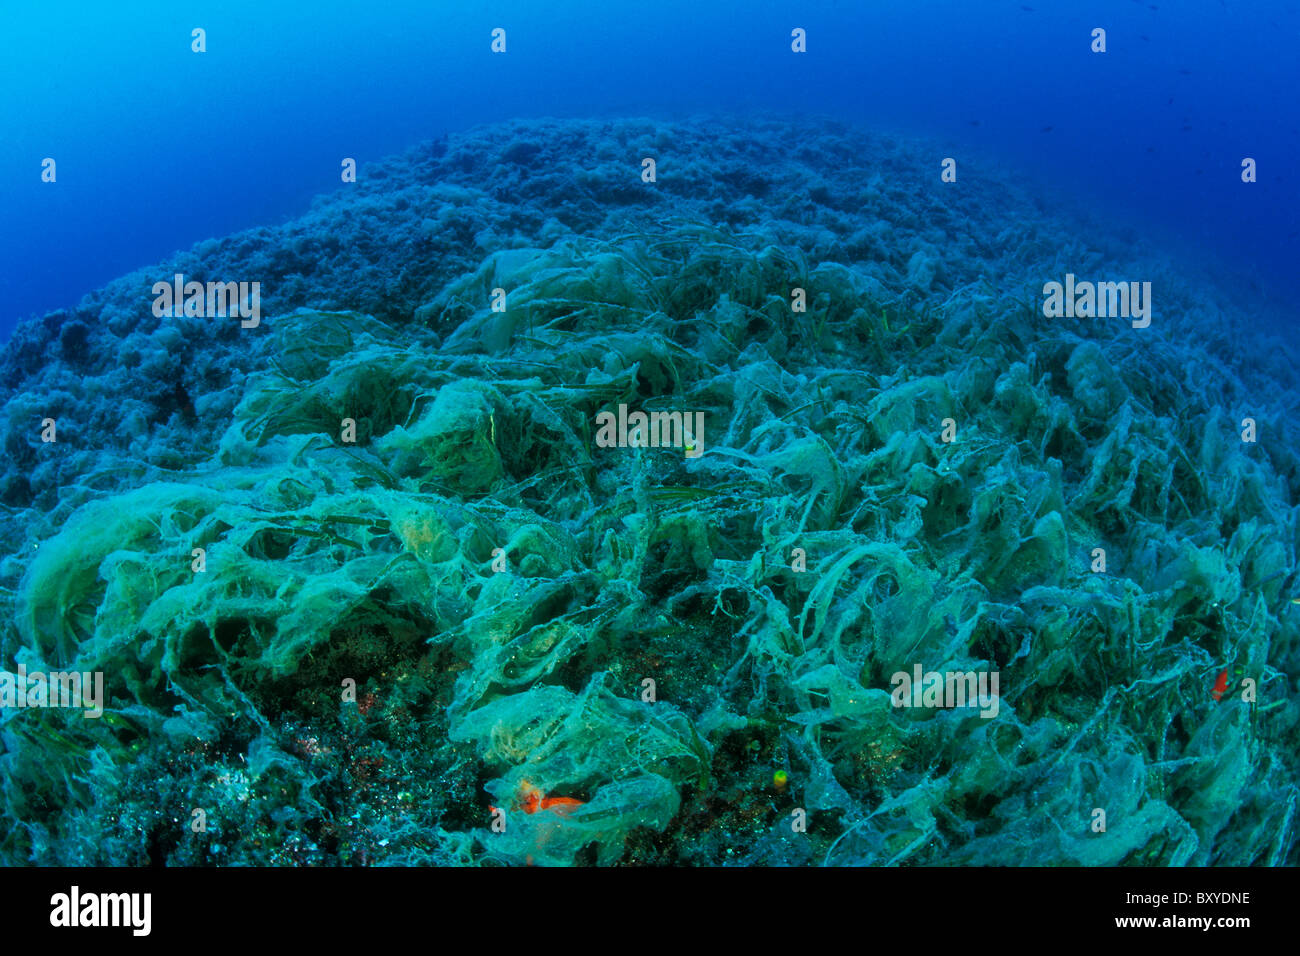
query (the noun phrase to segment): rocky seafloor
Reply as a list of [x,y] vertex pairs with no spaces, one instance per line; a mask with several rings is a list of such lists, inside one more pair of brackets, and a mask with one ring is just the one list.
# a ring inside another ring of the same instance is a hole
[[[1126,234],[1107,236],[986,164],[964,163],[957,183],[941,183],[934,144],[829,123],[712,118],[689,121],[527,121],[457,133],[369,167],[295,221],[207,241],[88,295],[76,308],[23,323],[0,355],[0,668],[104,674],[104,715],[17,705],[0,710],[0,860],[7,864],[1294,865],[1297,861],[1297,470],[1293,349],[1257,331],[1239,303]],[[1045,318],[1041,287],[1066,276],[1150,280],[1158,295],[1150,328],[1114,318]],[[152,286],[179,273],[194,281],[260,281],[262,320],[154,316]],[[999,674],[998,707],[894,707],[891,677],[923,670]],[[695,449],[601,442],[597,415],[616,408],[702,415]],[[657,182],[642,181],[645,156],[657,159]]]

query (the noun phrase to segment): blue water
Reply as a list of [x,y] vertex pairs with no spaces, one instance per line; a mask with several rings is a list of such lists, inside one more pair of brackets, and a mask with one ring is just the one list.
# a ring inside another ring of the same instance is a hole
[[[1294,158],[1300,147],[1294,92],[1300,85],[1300,5],[1289,0],[1182,0],[1178,3],[914,0],[907,3],[810,2],[494,3],[429,2],[132,2],[128,8],[56,0],[39,4],[5,3],[0,72],[0,338],[24,317],[69,306],[106,281],[200,240],[300,214],[315,195],[338,187],[341,157],[372,160],[445,132],[515,117],[613,115],[677,116],[700,112],[822,113],[870,126],[929,136],[949,150],[996,158],[1044,193],[1067,196],[1119,230],[1127,228],[1189,260],[1226,270],[1284,306],[1300,240]],[[1258,183],[1242,184],[1240,163],[1247,155],[1258,161]],[[490,31],[507,29],[507,55],[490,53]],[[790,53],[790,30],[807,30],[808,53]],[[1107,53],[1090,52],[1090,30],[1107,29]],[[207,53],[190,51],[192,28],[207,30]],[[45,157],[57,161],[57,183],[40,181]]]

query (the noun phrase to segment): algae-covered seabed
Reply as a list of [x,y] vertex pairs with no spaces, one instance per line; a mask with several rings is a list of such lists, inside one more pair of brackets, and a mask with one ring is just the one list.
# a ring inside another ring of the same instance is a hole
[[[296,221],[207,242],[89,295],[77,309],[23,325],[3,352],[2,666],[104,672],[106,714],[10,708],[0,725],[4,863],[117,864],[1296,864],[1296,452],[1288,349],[1262,339],[1241,307],[1130,240],[1113,248],[992,169],[964,164],[958,184],[941,185],[933,146],[831,124],[617,122],[519,122],[459,134],[373,166]],[[1152,281],[1157,310],[1146,330],[1121,319],[1045,319],[1041,285],[1065,276]],[[178,272],[190,280],[261,281],[263,320],[153,317],[151,285]],[[704,413],[703,453],[597,445],[595,415],[616,407]],[[999,672],[999,712],[891,707],[890,674],[926,670]],[[1222,701],[1210,693],[1220,672],[1240,668]],[[658,182],[641,181],[641,157],[658,159]],[[1240,700],[1236,680],[1255,681],[1257,701]],[[57,420],[58,442],[39,440],[44,418]],[[1259,441],[1240,440],[1244,417],[1256,419]],[[807,312],[791,311],[792,289],[806,290]]]

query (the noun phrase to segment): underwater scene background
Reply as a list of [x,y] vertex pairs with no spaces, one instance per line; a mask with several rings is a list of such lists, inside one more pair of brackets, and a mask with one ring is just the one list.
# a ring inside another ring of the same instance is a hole
[[405,4],[132,4],[107,12],[87,2],[5,11],[0,275],[0,860],[7,865],[1295,865],[1298,724],[1296,257],[1296,3],[1030,3],[1013,3]]

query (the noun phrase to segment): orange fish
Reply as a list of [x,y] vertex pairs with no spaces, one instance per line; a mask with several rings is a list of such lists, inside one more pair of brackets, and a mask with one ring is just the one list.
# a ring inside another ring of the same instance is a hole
[[584,801],[566,797],[556,797],[552,798],[546,798],[541,801],[540,807],[544,810],[550,810],[557,813],[563,814],[567,814],[584,805]]
[[1228,669],[1225,668],[1219,675],[1212,689],[1212,697],[1217,702],[1223,697],[1227,690],[1228,682]]
[[532,814],[540,810],[549,810],[558,814],[566,815],[584,804],[584,801],[568,797],[546,797],[541,790],[525,780],[521,782],[516,802],[516,806],[527,814]]
[[[524,779],[520,784],[514,803],[515,807],[530,815],[540,810],[547,810],[560,817],[565,817],[574,810],[584,805],[584,801],[569,797],[546,797],[542,791]],[[558,828],[563,827],[564,823],[559,819],[538,819],[532,837],[534,851],[539,851],[544,848]],[[535,862],[534,853],[527,853],[524,860],[525,866],[533,866]],[[498,808],[490,806],[490,810],[495,814]]]

